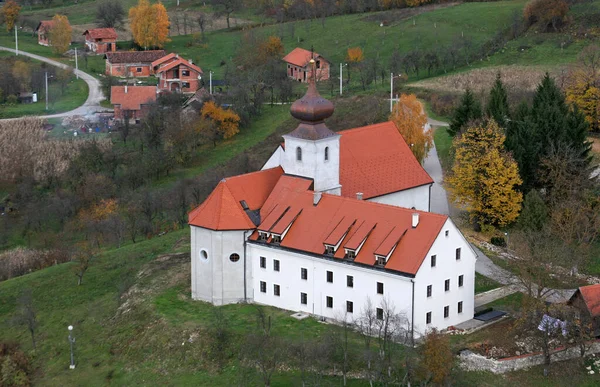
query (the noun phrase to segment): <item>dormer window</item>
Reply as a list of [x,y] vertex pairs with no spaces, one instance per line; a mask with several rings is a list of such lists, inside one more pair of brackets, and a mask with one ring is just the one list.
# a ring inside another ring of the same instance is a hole
[[346,253],[344,258],[352,260],[354,260],[356,256],[356,254],[355,250],[349,249],[345,249]]
[[258,239],[260,241],[267,241],[268,237],[268,233],[264,232],[260,232],[259,230],[259,234]]
[[376,255],[376,265],[380,266],[384,266],[386,262],[386,257],[382,256]]
[[335,247],[330,245],[326,245],[325,248],[325,255],[334,255],[335,251]]
[[329,148],[327,147],[325,147],[324,154],[324,160],[327,161],[329,160]]
[[297,147],[296,150],[296,160],[298,161],[302,161],[302,149],[299,147]]
[[274,243],[281,243],[281,235],[278,235],[274,234],[273,233],[271,242]]

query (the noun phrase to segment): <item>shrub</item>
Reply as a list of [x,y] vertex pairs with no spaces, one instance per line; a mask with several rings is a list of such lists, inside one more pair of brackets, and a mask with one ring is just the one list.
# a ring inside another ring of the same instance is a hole
[[18,102],[18,97],[16,95],[12,94],[6,98],[6,103],[9,105],[16,105]]
[[501,247],[505,247],[507,246],[506,239],[503,237],[495,236],[491,238],[490,243],[493,245]]
[[29,376],[31,369],[28,357],[20,350],[18,344],[11,342],[0,342],[0,385],[5,386],[29,386],[30,384]]
[[544,32],[552,30],[557,31],[565,25],[566,21],[566,16],[569,10],[569,4],[564,0],[533,0],[526,4],[524,11],[524,16],[526,23],[530,26],[538,24]]

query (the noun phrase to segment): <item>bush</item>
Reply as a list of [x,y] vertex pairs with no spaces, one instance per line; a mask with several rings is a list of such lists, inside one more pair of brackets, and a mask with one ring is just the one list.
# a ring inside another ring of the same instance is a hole
[[432,93],[429,99],[431,108],[434,113],[439,116],[448,117],[452,116],[454,109],[457,104],[459,97],[455,95],[451,94],[444,94],[440,95],[435,93]]
[[20,350],[18,344],[11,342],[0,342],[0,386],[30,386],[29,374],[31,370],[28,357]]
[[16,95],[12,94],[6,98],[6,103],[9,105],[16,105],[18,102],[18,97]]
[[493,245],[501,247],[506,247],[507,245],[506,239],[503,237],[495,236],[491,238],[490,243]]
[[528,26],[538,24],[543,31],[557,31],[563,27],[566,23],[566,16],[569,10],[569,4],[564,0],[533,0],[526,4],[524,11],[524,18]]

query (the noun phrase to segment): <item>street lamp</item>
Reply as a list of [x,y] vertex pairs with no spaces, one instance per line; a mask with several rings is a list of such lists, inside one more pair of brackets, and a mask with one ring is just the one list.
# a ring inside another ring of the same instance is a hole
[[390,94],[390,113],[392,113],[393,109],[393,82],[395,78],[399,78],[401,77],[401,73],[396,76],[395,77],[393,73],[391,73],[390,80],[390,87],[391,85]]
[[23,27],[16,27],[18,26],[14,25],[15,35],[15,48],[16,56],[20,55],[19,54],[18,43],[18,34],[17,32],[19,28],[23,29],[21,28]]
[[509,233],[507,232],[504,233],[506,237],[506,244],[508,250],[509,244]]
[[46,91],[45,102],[46,103],[45,108],[46,112],[48,109],[48,80],[49,78],[53,78],[53,76],[48,76],[48,72],[45,72],[45,87]]
[[340,63],[340,80],[339,78],[340,83],[339,86],[340,90],[339,92],[341,96],[343,92],[343,66],[347,66],[347,63]]
[[212,87],[212,76],[213,72],[211,71],[209,71],[209,94],[211,95],[213,94]]
[[74,357],[73,348],[73,344],[75,343],[75,339],[72,335],[73,326],[69,324],[68,328],[69,334],[68,339],[70,343],[70,369],[75,369]]

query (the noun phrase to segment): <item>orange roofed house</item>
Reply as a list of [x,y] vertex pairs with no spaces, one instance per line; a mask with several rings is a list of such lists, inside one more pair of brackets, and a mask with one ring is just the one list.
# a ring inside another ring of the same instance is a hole
[[321,81],[329,79],[330,75],[330,62],[319,54],[300,48],[296,48],[288,54],[282,60],[287,63],[287,71],[288,77],[301,82],[307,82],[312,77],[312,69],[310,65],[310,59],[314,57],[316,72],[316,80]]
[[152,63],[157,60],[165,56],[165,50],[151,50],[149,51],[133,51],[109,52],[105,54],[106,64],[105,74],[120,77],[147,77],[153,74]]
[[170,54],[151,63],[154,72],[159,78],[158,86],[160,90],[166,91],[188,93],[194,93],[198,90],[203,72],[199,67],[193,64],[191,60],[186,60],[180,57],[176,54]]
[[569,301],[569,304],[579,309],[582,318],[584,322],[589,322],[595,336],[600,338],[600,284],[592,285],[580,287],[573,295]]
[[116,52],[116,46],[117,34],[114,28],[97,28],[95,29],[89,29],[84,32],[86,49],[92,52],[99,54],[103,54],[109,52]]
[[137,122],[145,117],[149,110],[157,100],[157,88],[154,86],[111,86],[111,103],[114,108],[114,118],[118,120],[128,119]]
[[371,305],[372,318],[383,319],[391,306],[401,315],[408,334],[418,337],[432,328],[445,329],[473,318],[474,306],[475,253],[448,216],[429,212],[430,190],[434,182],[415,158],[394,124],[389,122],[334,133],[323,122],[334,113],[333,104],[318,95],[314,79],[310,80],[307,94],[291,106],[291,114],[299,121],[297,127],[283,136],[284,141],[260,171],[223,179],[201,205],[189,213],[191,240],[192,297],[218,305],[246,301],[269,305],[326,319],[360,318],[367,305]]
[[41,21],[36,28],[35,32],[37,33],[38,37],[38,44],[45,46],[50,46],[51,44],[49,37],[50,31],[54,25],[54,21],[52,20],[44,20],[46,21]]

